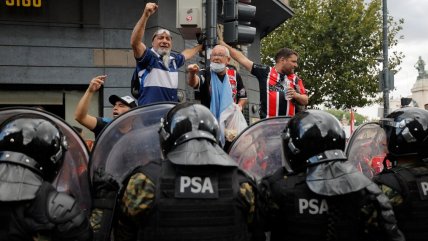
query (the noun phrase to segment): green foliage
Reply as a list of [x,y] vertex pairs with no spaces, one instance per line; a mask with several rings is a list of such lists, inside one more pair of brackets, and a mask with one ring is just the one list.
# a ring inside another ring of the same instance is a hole
[[[350,111],[345,111],[334,109],[329,109],[325,111],[333,115],[340,121],[344,118],[349,122],[350,118]],[[357,126],[358,126],[367,121],[367,118],[362,115],[358,114],[359,113],[354,112],[354,117],[355,121],[354,125]]]
[[[273,57],[280,48],[286,47],[296,50],[299,54],[299,67],[296,72],[302,78],[310,96],[310,106],[322,104],[326,106],[341,109],[367,106],[377,101],[379,65],[379,60],[382,56],[382,21],[381,0],[374,0],[367,4],[362,0],[291,0],[295,15],[262,40],[262,63],[273,65]],[[398,44],[397,34],[402,28],[403,19],[396,23],[392,17],[389,17],[389,44],[390,48]],[[392,52],[389,57],[390,69],[396,69],[401,62],[404,56],[401,52]]]

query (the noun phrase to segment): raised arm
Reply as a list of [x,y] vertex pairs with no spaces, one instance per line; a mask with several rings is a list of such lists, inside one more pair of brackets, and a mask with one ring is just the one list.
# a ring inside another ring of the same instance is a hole
[[225,46],[229,51],[232,58],[249,71],[251,72],[253,64],[253,61],[252,61],[239,51],[233,48],[227,44],[223,41],[221,41],[220,39],[219,44]]
[[191,59],[192,57],[203,49],[203,45],[201,44],[199,44],[194,47],[189,49],[186,49],[181,52],[184,56],[185,58],[185,60]]
[[93,116],[88,114],[88,111],[89,107],[93,94],[99,90],[104,83],[105,79],[106,79],[106,75],[101,75],[103,76],[98,76],[92,79],[85,93],[80,100],[76,108],[75,113],[75,120],[90,130],[93,130],[96,126],[97,121],[96,117]]
[[142,41],[144,34],[147,22],[149,17],[157,11],[158,5],[150,2],[146,4],[145,8],[141,17],[135,26],[132,33],[130,43],[133,50],[134,56],[135,58],[139,58],[143,55],[145,50],[146,50],[146,46]]
[[192,64],[187,67],[188,77],[187,79],[188,85],[192,87],[193,88],[198,88],[200,83],[200,79],[198,75],[199,70],[199,66],[196,64]]

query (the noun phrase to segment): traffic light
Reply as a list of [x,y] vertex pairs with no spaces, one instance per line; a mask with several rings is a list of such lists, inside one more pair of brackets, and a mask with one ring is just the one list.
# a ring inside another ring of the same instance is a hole
[[225,42],[229,44],[245,44],[252,43],[255,37],[256,33],[256,28],[251,26],[251,22],[254,18],[256,13],[256,7],[249,4],[252,0],[224,0],[223,11],[223,20],[224,28],[223,37]]
[[[388,69],[386,70],[382,70],[378,77],[379,77],[379,91],[384,91],[385,89],[389,90],[393,90],[395,88],[394,83],[394,72]],[[386,80],[389,81],[385,83],[385,76],[388,75],[388,79]]]

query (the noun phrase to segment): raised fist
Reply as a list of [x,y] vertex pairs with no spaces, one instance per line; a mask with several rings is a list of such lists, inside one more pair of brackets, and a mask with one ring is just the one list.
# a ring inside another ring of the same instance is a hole
[[148,17],[150,16],[156,12],[158,8],[158,5],[155,3],[150,2],[148,3],[147,3],[144,10],[144,15],[145,13]]

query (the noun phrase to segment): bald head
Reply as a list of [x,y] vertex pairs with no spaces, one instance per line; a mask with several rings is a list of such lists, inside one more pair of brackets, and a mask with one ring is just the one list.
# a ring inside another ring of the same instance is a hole
[[223,53],[226,57],[230,57],[230,53],[228,49],[224,46],[220,45],[216,45],[213,49],[212,52],[216,52],[216,53],[218,52]]

